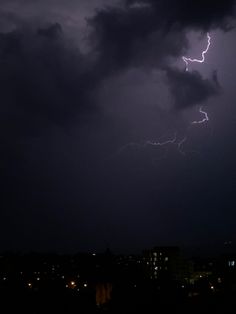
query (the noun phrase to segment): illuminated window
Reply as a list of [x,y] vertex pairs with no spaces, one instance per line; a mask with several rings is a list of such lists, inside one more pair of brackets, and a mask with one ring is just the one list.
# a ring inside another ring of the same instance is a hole
[[168,257],[165,257],[165,261],[167,262],[168,261]]
[[228,261],[228,266],[230,267],[234,267],[235,265],[235,261],[233,259],[232,261]]

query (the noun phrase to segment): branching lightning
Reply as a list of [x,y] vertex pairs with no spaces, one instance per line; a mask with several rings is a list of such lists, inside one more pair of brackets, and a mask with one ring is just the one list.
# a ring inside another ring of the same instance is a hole
[[170,139],[162,142],[159,141],[157,142],[149,140],[145,142],[141,143],[133,142],[127,144],[120,148],[119,152],[117,153],[120,153],[126,149],[129,148],[133,147],[138,148],[145,148],[147,146],[164,146],[170,144],[175,144],[175,143],[177,139],[177,133],[175,133],[173,137],[173,138]]
[[191,125],[192,124],[201,124],[206,122],[210,120],[209,119],[207,112],[203,111],[202,108],[203,107],[200,107],[199,112],[204,115],[204,116],[202,120],[199,120],[197,121],[198,120],[192,121]]
[[180,140],[177,136],[177,132],[175,132],[174,137],[162,142],[160,141],[153,141],[149,140],[145,142],[141,143],[133,142],[127,144],[122,147],[121,148],[118,153],[120,153],[126,149],[129,148],[145,148],[148,146],[153,146],[157,147],[157,146],[161,147],[164,146],[173,145],[177,146],[178,151],[183,155],[185,155],[185,153],[182,148],[182,147],[185,141],[186,143],[187,137],[187,136]]
[[[208,43],[206,49],[202,51],[202,58],[200,59],[196,59],[188,58],[184,56],[182,58],[186,65],[186,66],[185,70],[188,71],[188,68],[189,62],[194,62],[203,63],[205,60],[205,55],[208,51],[210,47],[211,43],[211,37],[209,33],[207,33]],[[196,120],[191,123],[192,124],[202,124],[209,121],[209,118],[207,112],[203,111],[202,108],[203,107],[200,107],[199,112],[204,115],[204,116],[202,120]]]
[[194,59],[183,56],[182,58],[186,65],[186,71],[188,71],[188,66],[189,62],[194,62],[203,63],[205,60],[205,55],[208,51],[211,44],[211,38],[209,34],[210,33],[207,33],[208,43],[206,49],[204,50],[203,51],[201,55],[202,55],[202,58],[200,59]]
[[[177,132],[175,132],[174,137],[162,142],[160,141],[153,141],[149,140],[143,143],[130,143],[124,146],[120,149],[120,152],[129,147],[135,147],[144,148],[147,146],[158,146],[160,147],[168,145],[175,145],[180,153],[185,156],[187,152],[183,150],[184,143],[187,141],[187,136],[183,137],[180,141],[177,137]],[[207,33],[208,42],[207,45],[206,49],[202,51],[201,55],[201,59],[195,59],[183,56],[182,55],[182,60],[183,60],[186,66],[185,71],[189,71],[189,62],[193,63],[195,62],[200,63],[204,63],[205,59],[205,55],[208,51],[210,47],[211,43],[211,37],[209,33]],[[199,108],[199,113],[203,115],[203,118],[200,120],[195,120],[191,122],[191,125],[208,123],[209,119],[208,113],[202,110],[202,107]],[[194,153],[198,153],[200,152],[192,151],[187,151],[190,152]]]

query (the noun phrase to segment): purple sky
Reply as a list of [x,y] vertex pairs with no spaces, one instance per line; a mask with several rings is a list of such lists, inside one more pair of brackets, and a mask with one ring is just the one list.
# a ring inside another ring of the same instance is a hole
[[[186,245],[211,244],[220,246],[227,240],[235,241],[235,224],[236,152],[235,139],[236,129],[235,84],[236,62],[236,32],[234,28],[235,2],[230,0],[220,4],[210,1],[193,1],[185,13],[186,1],[125,1],[53,1],[16,0],[1,2],[0,17],[1,142],[2,188],[1,234],[0,249],[77,251],[104,249],[108,244],[114,251],[137,250],[155,245],[171,244]],[[204,63],[190,64],[186,73],[182,55],[199,58],[207,43],[207,31],[211,36],[211,44]],[[200,105],[209,117],[208,123],[191,125],[192,121],[204,118],[199,112]],[[175,143],[162,146],[146,145],[147,141],[164,142],[176,137]],[[177,146],[185,138],[183,145]]]

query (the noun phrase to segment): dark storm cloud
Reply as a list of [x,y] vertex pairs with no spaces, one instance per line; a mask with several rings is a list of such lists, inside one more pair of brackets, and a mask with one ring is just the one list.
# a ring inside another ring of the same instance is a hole
[[[6,111],[10,118],[21,120],[20,123],[24,122],[29,118],[29,122],[40,120],[47,124],[47,121],[61,124],[79,113],[89,110],[91,102],[91,97],[96,80],[94,76],[91,72],[91,65],[88,58],[85,58],[75,46],[63,36],[63,32],[60,24],[53,24],[51,26],[34,30],[22,28],[15,31],[4,34],[0,34],[0,46],[1,66],[0,77],[1,83],[0,87],[2,110],[6,115]],[[23,121],[21,119],[23,114]]]
[[[54,138],[54,142],[60,147],[60,132],[57,128],[68,129],[86,120],[88,115],[92,121],[92,116],[97,113],[93,98],[98,81],[92,70],[93,66],[88,56],[84,56],[75,44],[66,38],[59,23],[39,28],[35,26],[24,25],[18,26],[16,30],[0,34],[0,101],[1,105],[0,116],[1,163],[4,170],[1,176],[1,183],[6,186],[5,199],[9,206],[21,206],[17,195],[24,195],[24,187],[32,185],[37,191],[35,179],[33,173],[30,164],[36,160],[46,161],[38,164],[39,172],[44,172],[45,167],[53,166],[55,162],[49,161],[50,147],[50,139]],[[8,193],[15,195],[14,197],[9,197]],[[47,178],[45,186],[49,186]],[[28,195],[26,203],[30,203]],[[8,202],[11,198],[12,205]],[[9,185],[5,182],[9,180]],[[16,179],[11,180],[12,176]],[[65,146],[62,150],[66,150]]]
[[99,11],[89,22],[93,29],[92,31],[91,40],[96,52],[99,54],[101,64],[112,72],[130,66],[161,66],[166,60],[170,56],[174,57],[178,56],[186,48],[187,42],[184,34],[179,34],[173,28],[173,33],[167,33],[164,21],[160,18],[153,9],[149,7],[145,7],[138,9],[134,8],[109,8]]
[[[199,1],[195,0],[190,2],[185,0],[179,1],[166,1],[162,0],[156,1],[152,0],[136,1],[127,1],[125,7],[110,7],[98,11],[96,15],[88,21],[94,30],[92,40],[95,44],[96,51],[100,54],[101,58],[107,61],[108,66],[115,67],[131,65],[137,65],[137,60],[141,52],[153,50],[152,58],[148,58],[153,63],[162,64],[164,58],[180,56],[187,47],[187,41],[184,35],[187,29],[204,31],[214,28],[221,28],[225,29],[230,17],[234,17],[234,0],[230,0],[219,3],[215,1]],[[147,65],[147,58],[144,57],[141,61]],[[155,57],[156,61],[152,61]],[[148,57],[151,54],[147,53]],[[134,4],[140,4],[135,6]]]
[[[192,1],[189,10],[184,9],[187,5],[186,1],[153,1],[137,1],[138,5],[134,5],[135,1],[127,1],[123,7],[109,7],[100,10],[89,20],[89,24],[92,29],[90,40],[93,50],[87,55],[82,54],[77,47],[67,40],[59,24],[54,24],[48,27],[37,29],[37,27],[30,29],[29,25],[0,35],[1,70],[0,74],[2,83],[1,88],[2,102],[7,105],[5,110],[10,114],[16,110],[23,116],[23,121],[29,119],[31,124],[35,117],[56,122],[63,123],[69,118],[74,117],[89,109],[94,102],[93,93],[103,79],[133,67],[156,68],[164,70],[171,61],[180,57],[185,51],[188,46],[185,29],[195,27],[201,30],[215,26],[224,27],[226,18],[232,15],[233,1],[226,1],[222,4],[213,5],[211,1],[200,2]],[[180,98],[179,82],[186,82],[186,89],[184,93],[187,97],[190,93],[203,95],[193,98],[200,101],[206,100],[210,95],[215,93],[215,86],[195,73],[181,73],[176,70],[171,70],[167,72],[171,90],[175,99],[176,106],[180,108],[187,106],[187,100]],[[11,12],[9,20],[20,23],[15,16]],[[200,5],[204,6],[204,10],[197,9]],[[75,1],[69,5],[75,8]],[[10,15],[5,11],[4,18]],[[175,79],[179,80],[174,87]]]
[[173,69],[169,68],[167,71],[167,76],[168,84],[174,99],[174,104],[177,109],[181,109],[196,105],[197,104],[201,104],[206,101],[207,101],[209,97],[219,94],[219,86],[217,78],[217,74],[215,71],[212,75],[212,79],[203,79],[199,73],[195,71],[190,73],[186,71],[181,71],[177,69]]
[[177,26],[185,28],[186,27],[192,28],[203,29],[208,30],[212,28],[219,28],[228,29],[229,25],[229,18],[235,16],[235,0],[218,1],[212,0],[192,0],[191,2],[187,0],[125,0],[128,7],[140,9],[149,7],[150,9],[155,11],[155,14],[158,20],[170,27]]
[[[115,7],[110,7],[101,10],[88,22],[92,27],[91,41],[95,51],[98,55],[98,67],[107,75],[113,75],[130,67],[136,67],[153,68],[165,70],[173,60],[175,60],[183,55],[188,47],[188,41],[186,37],[186,31],[191,30],[205,31],[214,28],[220,28],[226,30],[229,25],[229,18],[234,16],[234,7],[235,1],[230,0],[218,3],[214,1],[179,1],[159,1],[145,0],[143,1],[126,1],[124,6],[119,8]],[[195,73],[181,73],[180,71],[172,69],[167,71],[168,80],[170,84],[170,90],[175,98],[175,103],[177,108],[183,108],[195,104],[194,101],[202,102],[207,100],[209,96],[216,94],[217,85],[213,81],[202,79],[200,75]],[[192,93],[194,96],[189,102],[187,99]],[[184,87],[179,88],[182,83],[186,83],[185,90]]]

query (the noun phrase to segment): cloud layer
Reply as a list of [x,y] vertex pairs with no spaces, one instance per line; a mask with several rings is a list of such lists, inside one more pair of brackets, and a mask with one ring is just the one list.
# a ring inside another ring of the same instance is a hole
[[[202,205],[202,199],[195,199],[198,189],[211,205],[215,190],[220,191],[221,187],[215,185],[214,175],[226,182],[223,174],[215,173],[219,167],[210,160],[193,164],[188,160],[176,155],[177,146],[171,145],[163,149],[159,147],[146,147],[145,151],[137,145],[131,146],[120,155],[113,153],[127,142],[143,143],[147,138],[166,141],[177,129],[179,141],[185,125],[182,118],[194,105],[203,104],[221,91],[216,71],[206,77],[195,71],[186,72],[183,64],[177,64],[190,47],[188,38],[191,31],[203,33],[217,29],[229,30],[235,13],[235,1],[195,1],[145,0],[141,1],[125,0],[118,2],[94,0],[90,8],[86,1],[52,1],[33,1],[15,0],[2,2],[0,17],[0,115],[1,164],[3,169],[0,180],[3,187],[2,210],[0,216],[2,239],[12,230],[16,230],[14,239],[9,235],[8,243],[19,237],[23,242],[33,246],[33,237],[42,248],[55,228],[57,237],[52,242],[68,244],[71,240],[77,245],[79,236],[86,242],[107,240],[109,233],[117,242],[123,237],[124,244],[129,235],[136,241],[136,236],[146,234],[148,239],[152,239],[152,231],[157,236],[176,232],[183,222],[180,215],[182,209],[185,223],[194,226],[198,210]],[[87,30],[77,34],[77,17]],[[85,12],[89,12],[87,22],[83,19]],[[206,219],[202,210],[198,219]],[[225,190],[221,195],[230,196],[230,192]],[[139,147],[139,154],[131,147]],[[223,203],[215,201],[215,207],[219,206]],[[190,202],[193,215],[188,212]],[[87,50],[82,50],[85,40]],[[165,226],[171,218],[169,229]],[[22,227],[27,236],[22,235]],[[144,227],[145,220],[148,227]]]

